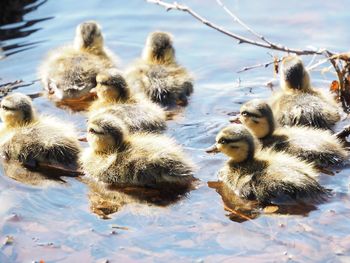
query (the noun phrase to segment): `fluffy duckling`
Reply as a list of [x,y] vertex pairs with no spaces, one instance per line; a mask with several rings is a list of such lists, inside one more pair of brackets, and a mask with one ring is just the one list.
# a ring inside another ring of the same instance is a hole
[[332,135],[330,131],[318,129],[310,127],[276,127],[273,113],[269,105],[263,101],[258,99],[254,99],[241,106],[240,113],[240,119],[243,124],[250,129],[255,136],[262,142],[263,147],[270,147],[274,150],[279,151],[285,151],[291,154],[313,163],[320,167],[324,167],[339,164],[347,158],[347,153],[339,139]]
[[96,79],[97,83],[95,90],[97,94],[98,98],[90,107],[90,115],[104,113],[108,113],[114,115],[123,120],[126,125],[131,132],[140,131],[145,131],[152,132],[165,130],[166,126],[166,115],[162,108],[148,100],[148,99],[140,95],[134,96],[131,92],[129,87],[121,73],[115,70],[111,70],[98,74]]
[[5,97],[1,102],[0,116],[3,122],[3,125],[0,130],[0,135],[1,155],[8,160],[17,160],[26,165],[32,167],[40,166],[40,163],[57,165],[68,168],[73,169],[77,168],[78,155],[80,148],[75,131],[71,126],[56,119],[50,117],[38,116],[34,111],[31,99],[27,96],[19,93],[15,93]]
[[162,135],[142,133],[129,134],[127,128],[121,120],[110,114],[101,114],[89,119],[87,129],[88,133],[87,137],[90,147],[85,150],[82,155],[80,161],[84,172],[89,176],[99,181],[109,184],[120,186],[135,186],[161,188],[189,188],[194,180],[193,173],[193,167],[189,160],[184,154],[181,148],[171,139]]
[[222,152],[231,158],[220,171],[218,176],[220,180],[226,184],[239,196],[248,199],[255,199],[264,204],[276,202],[305,201],[309,200],[316,201],[322,200],[327,195],[327,190],[318,184],[314,178],[317,174],[311,165],[292,156],[287,154],[270,150],[260,150],[258,143],[248,129],[242,125],[236,124],[227,127],[220,131],[216,138],[216,144],[206,151],[209,152]]
[[305,68],[301,59],[296,56],[287,56],[282,62],[280,79],[282,91],[272,97],[272,108],[277,122],[282,125],[293,126],[310,126],[323,129],[330,129],[334,124],[340,120],[340,115],[335,101],[327,98],[320,92],[311,87],[309,74]]
[[45,88],[51,97],[57,100],[72,99],[80,98],[92,95],[88,92],[96,86],[96,76],[100,71],[114,66],[112,55],[104,46],[104,42],[100,26],[95,21],[89,21],[77,25],[75,39],[73,44],[61,47],[51,52],[42,64],[39,70],[40,77]]
[[187,97],[193,92],[193,81],[187,70],[179,65],[176,61],[172,38],[170,34],[163,32],[153,32],[148,37],[140,60],[135,63],[135,65],[128,70],[127,79],[132,85],[131,86],[136,88],[138,92],[143,92],[153,101],[159,103],[164,106],[173,106],[177,104],[183,105],[187,105],[188,101]]

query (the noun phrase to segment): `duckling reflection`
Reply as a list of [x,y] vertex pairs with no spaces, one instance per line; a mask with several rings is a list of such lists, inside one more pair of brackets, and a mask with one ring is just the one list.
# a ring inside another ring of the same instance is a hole
[[100,114],[89,119],[87,140],[90,146],[82,154],[80,160],[83,169],[87,175],[103,183],[121,186],[137,186],[164,189],[186,189],[191,188],[192,184],[195,180],[193,176],[193,165],[185,155],[180,147],[171,139],[163,135],[156,134],[138,133],[130,134],[122,121],[114,116],[107,114]]
[[110,68],[115,66],[112,54],[105,48],[102,34],[100,26],[95,21],[87,21],[77,26],[74,44],[64,46],[52,51],[44,61],[40,67],[39,74],[45,89],[47,90],[51,98],[61,101],[67,99],[80,99],[84,97],[89,98],[91,95],[90,90],[96,86],[96,75],[102,70]]
[[89,109],[90,115],[91,116],[95,114],[108,113],[119,117],[126,125],[131,132],[139,131],[158,132],[165,130],[166,126],[166,115],[162,108],[148,100],[148,99],[141,95],[136,95],[132,94],[129,87],[121,73],[116,70],[109,70],[109,71],[97,74],[97,85],[95,90],[99,99],[95,100]]
[[170,34],[163,32],[153,32],[148,36],[145,47],[142,54],[142,58],[127,70],[127,79],[133,88],[136,87],[138,91],[143,92],[153,101],[159,103],[164,106],[187,105],[188,101],[187,97],[193,92],[193,81],[187,70],[179,65],[176,61],[172,38]]
[[256,200],[261,204],[278,203],[285,203],[298,201],[313,202],[323,201],[326,198],[328,191],[324,188],[314,179],[318,175],[311,165],[290,155],[283,153],[270,150],[259,150],[259,144],[247,128],[242,125],[236,124],[227,127],[220,131],[216,138],[216,143],[212,148],[207,150],[207,152],[222,152],[231,158],[218,173],[219,181],[223,181],[235,194],[245,199]]
[[121,210],[125,206],[134,204],[151,205],[159,207],[165,207],[185,198],[187,195],[189,190],[193,190],[195,188],[187,189],[166,189],[146,188],[137,186],[119,187],[111,185],[102,184],[99,182],[86,177],[80,179],[87,184],[89,188],[88,198],[89,197],[91,211],[103,219],[109,219],[111,214],[116,213]]
[[[224,210],[230,214],[226,215],[233,221],[240,223],[255,219],[261,215],[268,214],[276,214],[299,215],[306,216],[312,211],[316,210],[317,208],[315,205],[303,203],[284,204],[280,204],[272,206],[268,205],[268,206],[261,205],[255,200],[249,200],[243,199],[236,195],[225,183],[219,181],[217,182],[208,182],[208,187],[215,189],[217,193],[221,196],[223,202]],[[272,208],[272,211],[268,211]]]
[[62,177],[64,176],[73,177],[77,175],[50,167],[51,166],[45,167],[40,166],[33,170],[23,166],[19,161],[13,160],[3,160],[0,162],[4,171],[4,175],[11,179],[26,185],[42,187],[48,187],[61,185],[67,183]]
[[24,164],[25,166],[35,168],[39,166],[52,166],[58,168],[76,170],[78,165],[78,155],[80,148],[74,128],[68,124],[51,117],[37,115],[34,110],[31,99],[27,96],[19,93],[15,93],[5,97],[1,102],[0,114],[3,124],[0,130],[0,135],[1,155],[7,160],[17,160]]
[[296,56],[290,56],[283,59],[280,78],[282,91],[274,95],[272,99],[272,108],[277,122],[282,125],[293,126],[297,125],[302,126],[309,126],[324,129],[331,129],[334,124],[340,120],[340,115],[335,101],[327,98],[320,92],[311,87],[309,74],[304,67],[302,60]]
[[339,164],[346,160],[347,156],[347,152],[338,138],[332,135],[329,131],[308,127],[276,127],[272,110],[268,104],[261,100],[255,99],[243,104],[240,110],[240,119],[243,124],[250,129],[255,136],[261,141],[263,147],[267,147],[277,151],[284,151],[308,161],[311,162],[320,167],[325,167]]

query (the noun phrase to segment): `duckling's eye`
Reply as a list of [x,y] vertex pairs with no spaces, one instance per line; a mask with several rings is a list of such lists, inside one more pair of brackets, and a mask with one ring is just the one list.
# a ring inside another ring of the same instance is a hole
[[99,84],[103,86],[107,86],[110,84],[106,81],[100,81],[102,82],[97,82],[97,84]]
[[241,112],[243,113],[239,113],[243,116],[246,117],[261,118],[261,116],[255,113],[250,112],[246,111]]
[[89,128],[88,132],[94,134],[99,134],[95,129],[91,128]]
[[225,139],[221,139],[217,142],[219,143],[222,144],[226,144],[229,142]]
[[4,105],[2,105],[1,108],[6,111],[8,111],[15,110],[11,108]]
[[242,111],[244,112],[241,112],[241,115],[245,117],[249,115],[250,114],[246,111]]

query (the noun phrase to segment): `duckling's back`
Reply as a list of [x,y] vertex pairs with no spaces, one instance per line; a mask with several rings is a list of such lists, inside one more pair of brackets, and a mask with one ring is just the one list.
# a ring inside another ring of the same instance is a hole
[[282,92],[274,97],[272,101],[272,107],[276,121],[283,126],[309,126],[324,129],[330,129],[336,122],[340,120],[340,116],[337,108],[334,104],[323,99],[320,93],[320,97],[315,94],[303,93],[287,94]]
[[113,67],[113,62],[109,59],[86,52],[73,50],[75,49],[69,45],[58,49],[52,52],[40,67],[40,77],[46,90],[57,99],[78,98],[88,94],[90,90],[96,86],[96,76],[101,71]]
[[141,64],[134,69],[128,72],[127,77],[128,81],[131,83],[131,87],[135,88],[139,92],[143,92],[153,101],[159,103],[164,106],[172,106],[181,103],[185,105],[187,104],[187,98],[193,91],[193,81],[191,77],[185,69],[175,64],[173,65],[152,65],[141,62]]
[[289,153],[302,159],[313,163],[320,167],[325,167],[339,164],[346,160],[348,155],[343,145],[330,131],[308,127],[280,127],[275,132],[275,136],[284,136],[285,140],[284,147],[278,147],[278,145],[271,145],[275,150],[286,151]]
[[164,111],[157,105],[151,102],[148,102],[146,98],[145,100],[141,100],[137,103],[120,103],[93,111],[92,114],[97,113],[105,113],[114,115],[121,119],[128,127],[131,132],[163,132],[166,128],[166,116]]

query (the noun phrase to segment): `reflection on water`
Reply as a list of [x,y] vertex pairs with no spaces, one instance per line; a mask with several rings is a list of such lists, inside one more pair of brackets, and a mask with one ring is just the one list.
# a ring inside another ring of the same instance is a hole
[[38,186],[44,186],[55,185],[58,183],[62,183],[66,182],[59,176],[61,175],[54,172],[56,171],[52,171],[45,170],[45,172],[33,171],[26,168],[16,161],[2,161],[1,163],[4,171],[4,175],[5,175],[17,181],[27,185]]
[[167,191],[163,191],[156,189],[137,187],[126,187],[120,188],[109,186],[109,187],[88,179],[81,180],[88,185],[90,190],[89,194],[90,208],[92,212],[104,219],[110,219],[109,215],[118,212],[123,207],[129,204],[138,204],[162,206],[166,206],[174,203],[186,197],[186,196],[191,189],[184,189],[173,191],[167,189]]
[[[76,25],[86,20],[96,19],[102,26],[107,46],[121,58],[121,68],[125,67],[139,56],[146,37],[150,31],[163,30],[173,33],[178,61],[195,74],[195,89],[188,106],[182,109],[169,121],[166,133],[180,142],[199,168],[195,176],[201,180],[197,189],[168,202],[156,192],[133,189],[126,193],[118,190],[102,190],[71,177],[61,177],[66,183],[50,180],[49,187],[26,185],[26,174],[14,180],[5,176],[4,167],[0,169],[0,262],[27,262],[43,260],[47,262],[94,262],[98,261],[123,262],[162,262],[166,261],[201,262],[269,262],[273,261],[318,262],[348,262],[350,258],[350,218],[349,167],[342,169],[333,176],[321,175],[319,180],[322,185],[333,190],[334,195],[326,203],[311,207],[304,205],[297,207],[274,207],[262,208],[251,202],[241,200],[220,188],[209,188],[207,182],[217,180],[217,172],[227,159],[221,154],[209,157],[203,150],[212,144],[219,130],[229,124],[228,119],[238,111],[241,104],[253,98],[265,98],[271,95],[271,90],[264,85],[274,77],[271,68],[264,68],[237,74],[241,68],[267,61],[269,57],[263,49],[239,44],[195,21],[185,13],[164,10],[141,0],[113,1],[85,0],[84,2],[67,0],[57,1],[28,1],[29,6],[22,7],[16,24],[1,26],[1,31],[24,26],[27,21],[35,21],[28,27],[15,30],[30,33],[23,37],[10,39],[2,33],[2,45],[13,46],[36,42],[35,47],[6,57],[0,61],[2,87],[34,95],[34,105],[40,113],[51,114],[74,123],[80,132],[86,131],[86,116],[60,108],[43,96],[36,97],[43,90],[39,82],[30,83],[37,78],[36,69],[47,52],[72,40]],[[298,2],[294,1],[256,1],[253,6],[250,1],[234,0],[226,3],[237,12],[246,23],[276,42],[298,48],[302,48],[313,45],[339,51],[348,51],[349,40],[347,0],[322,2],[314,0]],[[225,25],[232,30],[243,33],[222,11],[215,1],[185,0],[188,5],[211,20]],[[316,86],[326,89],[334,76],[328,73],[313,72],[312,77]],[[5,50],[6,54],[27,48],[26,47]],[[13,237],[13,242],[5,245],[7,236]],[[34,6],[31,13],[24,13]],[[49,16],[55,18],[40,21]],[[307,64],[310,58],[305,58]]]
[[4,0],[0,9],[0,59],[17,53],[25,51],[34,47],[43,42],[42,41],[22,42],[22,41],[11,44],[6,43],[8,40],[24,38],[36,32],[41,29],[37,27],[33,28],[37,23],[53,18],[51,17],[41,18],[39,19],[25,20],[24,16],[30,12],[34,11],[46,2],[47,0],[40,1],[36,0]]

